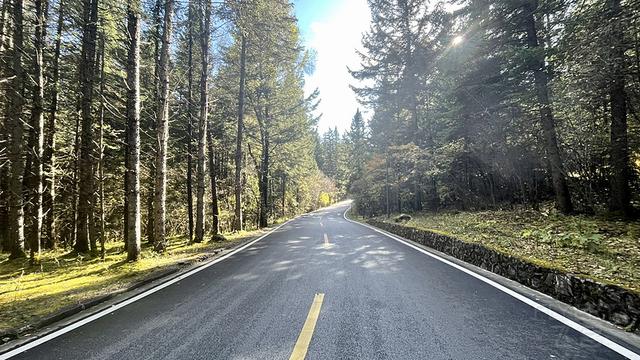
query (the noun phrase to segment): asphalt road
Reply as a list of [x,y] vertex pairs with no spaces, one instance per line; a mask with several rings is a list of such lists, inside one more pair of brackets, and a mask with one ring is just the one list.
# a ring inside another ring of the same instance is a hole
[[348,206],[341,205],[295,219],[248,248],[208,268],[107,315],[18,355],[15,359],[289,359],[316,293],[324,293],[324,298],[307,353],[306,359],[622,359],[620,355],[520,301],[465,273],[363,226],[344,220],[343,213]]

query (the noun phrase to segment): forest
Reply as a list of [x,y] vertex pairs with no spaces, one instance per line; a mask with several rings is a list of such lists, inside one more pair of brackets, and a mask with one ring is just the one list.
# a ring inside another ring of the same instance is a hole
[[[47,325],[53,314],[70,314],[176,273],[191,275],[228,258],[233,259],[191,278],[200,287],[184,298],[213,315],[212,302],[262,301],[265,309],[275,303],[274,297],[255,298],[258,288],[278,289],[264,296],[289,293],[280,287],[295,277],[299,292],[312,291],[319,267],[332,264],[322,279],[328,298],[343,291],[330,291],[332,286],[370,286],[349,276],[371,272],[371,288],[390,294],[382,285],[434,287],[417,282],[419,258],[381,250],[393,246],[366,224],[455,240],[555,274],[565,274],[637,297],[640,285],[640,0],[366,0],[371,22],[353,52],[360,64],[343,68],[360,108],[341,109],[344,119],[323,119],[322,90],[304,87],[316,68],[316,51],[309,47],[293,2],[281,0],[0,0],[0,344]],[[220,280],[246,275],[245,290],[223,294]],[[637,318],[618,313],[614,323],[638,330]],[[403,268],[409,282],[384,277]],[[354,200],[304,217],[296,217],[341,201]],[[437,284],[468,287],[433,278]],[[415,296],[411,287],[399,297]],[[361,260],[343,261],[347,253]],[[249,247],[243,256],[231,257]]]
[[359,214],[369,217],[393,213],[428,211],[471,211],[521,208],[545,211],[549,204],[560,214],[602,215],[615,219],[634,219],[638,216],[640,159],[640,2],[620,0],[581,1],[563,0],[477,0],[432,2],[415,0],[392,1],[369,0],[373,23],[363,36],[360,67],[349,69],[355,81],[353,87],[364,107],[372,113],[370,121],[365,122],[360,111],[355,113],[349,130],[341,136],[335,128],[319,136],[316,159],[324,173],[336,181],[341,192],[353,196]]
[[173,1],[53,0],[3,0],[1,9],[0,36],[1,119],[0,140],[0,248],[12,258],[28,257],[35,263],[43,251],[66,249],[78,254],[104,257],[106,242],[121,242],[128,260],[138,260],[142,244],[162,253],[172,237],[181,236],[194,243],[223,240],[223,233],[259,228],[319,206],[332,196],[333,183],[318,169],[314,156],[317,117],[312,114],[318,101],[318,92],[304,96],[304,75],[313,70],[313,60],[302,44],[292,4],[283,0],[235,1],[214,2],[206,0]]

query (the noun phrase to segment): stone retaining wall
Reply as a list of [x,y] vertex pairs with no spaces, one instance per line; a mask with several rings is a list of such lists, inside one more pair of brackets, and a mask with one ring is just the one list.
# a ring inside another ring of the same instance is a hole
[[640,333],[640,294],[635,293],[617,286],[604,284],[588,279],[533,264],[523,260],[494,251],[480,244],[468,243],[448,236],[397,224],[389,223],[373,219],[368,219],[367,223],[452,256],[520,283],[526,286],[551,296],[586,312],[618,325]]

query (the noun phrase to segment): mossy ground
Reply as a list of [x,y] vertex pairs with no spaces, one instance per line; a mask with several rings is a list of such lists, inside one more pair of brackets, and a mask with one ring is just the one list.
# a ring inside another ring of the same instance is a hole
[[521,258],[537,264],[590,278],[604,283],[615,284],[640,293],[640,221],[624,221],[611,219],[604,217],[577,215],[563,215],[553,211],[513,210],[495,210],[475,212],[448,212],[412,214],[413,218],[405,225],[451,236],[467,242],[483,244],[487,247],[503,253]]
[[128,262],[121,242],[108,242],[105,247],[105,259],[75,254],[64,249],[43,252],[37,265],[30,265],[28,259],[9,260],[7,254],[0,254],[0,332],[21,327],[36,322],[43,317],[75,304],[125,288],[153,274],[178,264],[195,262],[216,249],[235,245],[261,234],[260,230],[225,234],[225,241],[188,244],[186,238],[180,237],[170,238],[167,250],[161,254],[154,252],[152,247],[143,245],[141,259],[136,262]]

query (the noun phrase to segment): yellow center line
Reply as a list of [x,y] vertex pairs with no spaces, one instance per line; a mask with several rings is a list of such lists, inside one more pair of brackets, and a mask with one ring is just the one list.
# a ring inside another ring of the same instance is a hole
[[292,360],[303,360],[306,356],[311,339],[318,319],[324,296],[324,293],[316,293],[304,325],[295,345],[292,353],[289,359]]

